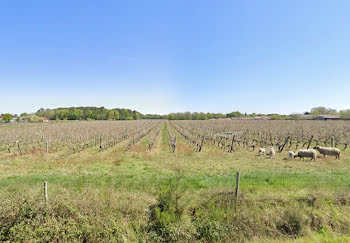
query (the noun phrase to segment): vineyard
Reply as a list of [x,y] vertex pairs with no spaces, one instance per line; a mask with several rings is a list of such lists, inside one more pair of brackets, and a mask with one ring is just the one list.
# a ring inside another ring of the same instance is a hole
[[[350,123],[346,121],[298,121],[212,120],[194,121],[138,120],[134,121],[77,121],[42,124],[22,124],[0,125],[0,241],[75,241],[159,241],[204,242],[225,241],[276,241],[299,240],[303,242],[329,240],[345,241],[350,239]],[[288,158],[288,152],[313,148],[317,145],[341,149],[340,161],[329,155],[324,158],[319,153],[315,161]],[[276,153],[273,157],[266,155],[259,156],[259,148],[275,149]],[[240,172],[239,191],[237,185],[236,172]],[[43,182],[47,182],[44,195]]]
[[297,150],[299,148],[310,147],[311,143],[318,145],[340,147],[344,150],[348,149],[350,134],[350,123],[346,122],[329,122],[325,123],[312,121],[269,121],[239,120],[234,122],[230,121],[182,121],[172,122],[173,127],[179,132],[181,136],[200,151],[204,141],[210,144],[216,144],[218,147],[233,153],[235,147],[250,147],[254,150],[255,147],[276,146],[281,153],[285,148]]

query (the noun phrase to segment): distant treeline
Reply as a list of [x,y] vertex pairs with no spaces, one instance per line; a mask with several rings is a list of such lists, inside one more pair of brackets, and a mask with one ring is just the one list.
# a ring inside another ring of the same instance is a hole
[[71,107],[69,108],[45,109],[41,109],[36,112],[36,115],[42,117],[46,117],[51,120],[137,120],[142,118],[142,114],[134,110],[126,109],[107,109],[104,107]]
[[158,119],[181,120],[203,120],[224,118],[239,117],[244,117],[249,116],[253,117],[257,114],[251,114],[249,115],[238,112],[234,112],[226,114],[218,113],[186,112],[172,113],[167,115],[147,114],[144,115],[137,111],[128,109],[122,109],[118,108],[112,109],[108,109],[104,107],[72,107],[68,108],[46,109],[41,109],[36,112],[35,115],[48,118],[50,120],[128,120],[151,119]]
[[192,112],[194,113],[188,112],[172,113],[166,116],[167,119],[172,120],[199,120],[218,119],[223,118],[242,117],[253,117],[257,115],[255,113],[251,114],[244,114],[237,111],[236,112],[226,113],[228,114],[216,113],[210,113],[196,112]]
[[257,114],[253,113],[249,114],[236,111],[227,114],[219,113],[188,112],[171,113],[167,115],[149,114],[142,114],[139,112],[134,110],[117,108],[113,109],[108,109],[104,107],[72,107],[68,108],[46,109],[40,109],[34,114],[41,117],[45,117],[51,120],[128,120],[151,119],[185,120],[202,120],[226,118],[240,118],[247,117],[268,116],[269,119],[276,120],[294,120],[303,119],[303,115],[310,115],[315,116],[323,114],[334,115],[338,115],[342,119],[346,120],[350,119],[350,110],[345,110],[337,111],[331,108],[319,107],[312,108],[310,112],[306,112],[302,114],[281,115],[279,114]]

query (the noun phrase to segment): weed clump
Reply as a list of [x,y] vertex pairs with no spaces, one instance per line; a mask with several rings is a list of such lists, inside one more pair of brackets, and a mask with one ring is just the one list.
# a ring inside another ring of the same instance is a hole
[[[99,215],[95,209],[89,209],[94,211],[85,211],[67,202],[59,201],[51,201],[49,205],[40,200],[32,199],[19,201],[15,204],[3,203],[0,206],[0,242],[30,242],[34,239],[38,242],[88,242],[111,241],[122,237],[125,238],[134,239],[131,227],[127,226],[122,218],[116,215],[113,217],[108,217],[105,215]],[[101,224],[101,218],[104,220]]]
[[194,241],[196,234],[195,227],[191,224],[190,216],[186,212],[187,207],[186,201],[183,200],[186,190],[186,186],[182,182],[183,176],[179,170],[178,170],[175,177],[169,180],[167,184],[160,189],[156,204],[150,207],[150,214],[149,231],[153,240],[162,241]]
[[299,236],[305,235],[308,228],[310,224],[310,221],[308,217],[304,214],[303,210],[296,208],[288,207],[290,208],[285,209],[280,220],[276,223],[277,229],[284,235],[291,236],[289,237],[295,238]]

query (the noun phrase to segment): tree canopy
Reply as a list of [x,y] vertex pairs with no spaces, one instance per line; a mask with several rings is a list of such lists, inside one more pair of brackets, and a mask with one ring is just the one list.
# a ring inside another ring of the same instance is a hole
[[141,119],[142,114],[134,110],[126,109],[118,109],[120,108],[112,109],[107,109],[104,107],[72,107],[68,108],[46,109],[41,109],[36,112],[36,115],[43,117],[46,117],[51,120],[136,120]]
[[11,114],[7,113],[6,113],[4,114],[3,115],[3,121],[7,123],[8,123],[12,120],[13,116]]

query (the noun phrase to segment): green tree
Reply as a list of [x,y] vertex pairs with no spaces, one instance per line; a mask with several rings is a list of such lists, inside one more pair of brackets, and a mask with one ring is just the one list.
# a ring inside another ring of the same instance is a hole
[[338,113],[335,109],[322,107],[316,107],[311,109],[311,114],[315,116],[320,115],[337,115]]
[[87,119],[95,119],[95,116],[93,110],[88,110],[87,113]]
[[113,120],[114,118],[114,112],[111,110],[107,110],[106,113],[106,120]]
[[350,110],[342,110],[339,112],[340,114],[341,119],[348,120],[350,120]]
[[115,120],[119,120],[120,119],[120,115],[118,111],[116,110],[114,110],[114,118]]
[[58,116],[60,120],[67,120],[68,118],[69,113],[68,109],[60,109],[57,113]]
[[122,109],[120,113],[120,120],[126,120],[128,116],[128,113],[126,109]]
[[237,111],[233,112],[232,112],[228,114],[227,115],[228,118],[235,117],[243,117],[244,116],[241,112]]
[[74,108],[70,108],[68,112],[68,119],[71,120],[77,120],[78,118],[78,114],[77,116],[76,109]]
[[205,113],[201,112],[200,114],[199,112],[199,119],[202,120],[207,120],[208,119]]
[[8,123],[12,120],[13,116],[11,114],[7,113],[5,114],[3,114],[3,121],[7,123]]
[[80,120],[84,119],[83,114],[83,110],[79,109],[76,109],[75,114],[76,112],[77,119]]
[[136,111],[133,111],[133,119],[135,120],[139,120],[141,117],[140,113]]
[[104,107],[100,107],[99,110],[99,115],[100,113],[99,120],[105,120],[106,118],[106,109]]
[[314,107],[316,108],[312,108],[310,113],[313,115],[319,115],[326,114],[326,108],[324,107]]
[[284,118],[284,117],[278,114],[272,114],[270,117],[271,120],[283,120]]
[[291,114],[290,117],[290,119],[295,120],[299,120],[303,117],[299,114]]

